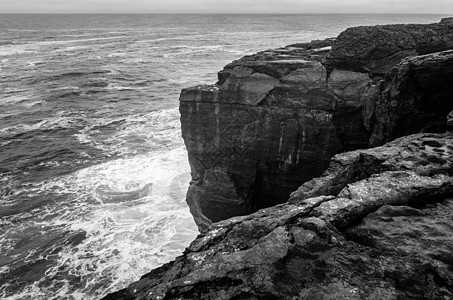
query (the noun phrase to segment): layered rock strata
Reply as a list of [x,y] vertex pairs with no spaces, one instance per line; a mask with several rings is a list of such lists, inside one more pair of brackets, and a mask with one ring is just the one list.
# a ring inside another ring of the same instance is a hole
[[453,107],[451,99],[453,91],[453,55],[452,51],[406,59],[391,69],[399,61],[406,56],[424,54],[453,48],[453,21],[450,17],[436,24],[422,25],[395,25],[351,28],[345,31],[338,38],[291,45],[280,49],[264,51],[233,62],[219,72],[219,80],[215,85],[194,87],[182,91],[180,99],[182,134],[187,148],[192,174],[192,180],[187,196],[187,201],[195,220],[201,231],[206,230],[211,223],[235,216],[248,214],[262,208],[285,202],[290,194],[304,182],[318,176],[327,168],[330,158],[339,152],[379,145],[400,136],[421,131],[436,132],[445,131],[445,117]]
[[322,177],[308,182],[292,195],[291,202],[262,210],[247,216],[237,217],[214,224],[209,231],[201,235],[174,261],[152,271],[125,289],[110,295],[104,299],[447,299],[453,298],[453,241],[451,233],[453,229],[453,136],[448,134],[418,134],[398,139],[376,149],[360,150],[336,155]]

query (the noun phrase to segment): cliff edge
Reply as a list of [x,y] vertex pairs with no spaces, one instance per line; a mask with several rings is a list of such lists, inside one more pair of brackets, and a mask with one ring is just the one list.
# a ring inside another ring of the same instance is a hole
[[[453,218],[453,131],[449,134],[417,134],[401,138],[378,148],[354,151],[336,155],[324,175],[301,186],[288,203],[261,210],[251,215],[233,218],[213,224],[210,230],[200,236],[174,261],[152,271],[125,289],[110,295],[104,299],[355,299],[453,299]],[[318,196],[320,191],[324,191],[326,195]]]
[[186,198],[201,232],[181,256],[145,275],[125,289],[108,295],[104,299],[381,299],[453,299],[453,49],[453,18],[429,25],[391,25],[348,29],[337,38],[292,45],[280,49],[264,51],[229,64],[220,72],[218,84],[182,90],[180,106],[182,129],[192,171],[192,181]]
[[332,156],[341,152],[381,145],[395,138],[418,132],[445,132],[445,117],[452,108],[451,100],[453,71],[450,52],[434,55],[422,56],[429,53],[453,49],[453,18],[445,18],[440,23],[424,25],[393,25],[351,28],[340,34],[338,38],[291,45],[280,49],[264,51],[232,62],[219,72],[219,81],[214,85],[189,88],[181,91],[180,106],[182,133],[187,149],[191,168],[192,180],[187,196],[187,201],[195,220],[201,231],[206,230],[210,224],[230,217],[249,214],[261,208],[268,207],[287,201],[289,194],[303,183],[321,174],[327,167]]

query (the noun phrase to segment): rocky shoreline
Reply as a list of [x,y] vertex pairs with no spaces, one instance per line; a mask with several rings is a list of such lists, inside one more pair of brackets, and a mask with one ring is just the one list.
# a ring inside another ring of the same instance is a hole
[[219,80],[215,85],[190,88],[181,92],[180,105],[182,132],[186,144],[193,178],[187,196],[187,201],[201,233],[177,260],[152,271],[125,289],[108,295],[105,299],[453,299],[453,127],[453,18],[445,18],[440,23],[424,25],[392,25],[350,28],[335,38],[265,51],[234,61],[219,72]]
[[452,108],[451,103],[453,69],[451,65],[453,53],[447,49],[453,49],[453,19],[449,18],[435,24],[421,25],[393,25],[349,28],[334,39],[291,45],[280,49],[264,51],[232,62],[219,72],[219,82],[210,86],[200,86],[183,90],[180,99],[181,127],[191,166],[192,182],[186,199],[200,231],[209,228],[210,224],[233,216],[249,214],[259,209],[286,202],[290,194],[304,182],[322,174],[327,167],[332,156],[341,152],[381,145],[398,137],[419,132],[445,132],[445,117]]

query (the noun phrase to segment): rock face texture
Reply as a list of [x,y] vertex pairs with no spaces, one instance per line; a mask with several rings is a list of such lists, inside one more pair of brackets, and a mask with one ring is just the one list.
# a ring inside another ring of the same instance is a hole
[[405,59],[394,68],[389,71],[381,87],[382,89],[375,101],[374,118],[371,122],[372,134],[370,141],[371,146],[379,145],[396,137],[418,132],[445,132],[445,117],[439,114],[440,109],[444,110],[444,116],[452,109],[453,95],[453,86],[451,78],[453,78],[453,51],[446,51],[428,55],[413,57]]
[[152,271],[125,289],[109,295],[104,299],[401,299],[453,299],[453,50],[453,18],[436,24],[363,27],[348,29],[337,38],[290,46],[245,57],[228,65],[220,72],[218,84],[182,90],[180,101],[182,130],[192,171],[192,182],[187,195],[187,200],[201,233],[179,258]]
[[219,74],[219,80],[215,85],[194,87],[182,91],[180,99],[182,134],[187,148],[192,174],[192,181],[187,196],[187,202],[201,231],[206,230],[212,223],[234,216],[249,214],[259,209],[285,202],[291,193],[303,183],[321,174],[327,167],[332,156],[340,152],[380,145],[397,137],[421,131],[445,132],[445,117],[453,108],[453,52],[449,51],[406,59],[397,64],[404,57],[453,49],[453,19],[443,19],[440,23],[425,25],[396,25],[352,28],[345,31],[338,38],[293,45],[248,56],[227,65]]
[[108,295],[106,299],[453,299],[453,293],[453,218],[453,136],[448,134],[425,134],[406,136],[376,149],[358,150],[336,155],[324,175],[306,183],[293,193],[288,203],[260,210],[251,215],[233,218],[213,224],[209,231],[199,236],[176,260],[150,272],[124,290]]
[[409,56],[415,56],[447,50],[453,48],[453,18],[443,18],[439,24],[421,25],[417,24],[399,25],[366,26],[350,28],[341,33],[338,37],[336,43],[337,46],[333,48],[327,64],[332,68],[346,69],[361,72],[368,72],[375,76],[383,76],[397,63],[402,59]]

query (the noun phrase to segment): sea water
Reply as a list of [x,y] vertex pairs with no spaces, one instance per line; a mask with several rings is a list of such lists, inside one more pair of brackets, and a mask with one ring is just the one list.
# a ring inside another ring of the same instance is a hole
[[126,286],[144,274],[181,254],[198,233],[185,201],[185,195],[190,179],[190,168],[180,131],[178,97],[182,88],[215,82],[217,72],[228,62],[254,52],[301,42],[332,37],[351,26],[398,23],[437,23],[442,16],[428,15],[124,15],[90,15],[0,14],[0,299],[95,299]]

